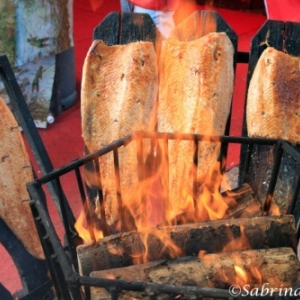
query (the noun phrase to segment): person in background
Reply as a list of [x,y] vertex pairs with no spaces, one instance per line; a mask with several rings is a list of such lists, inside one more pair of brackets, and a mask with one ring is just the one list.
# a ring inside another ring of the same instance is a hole
[[121,10],[123,12],[127,12],[142,13],[149,14],[155,24],[160,32],[164,41],[168,37],[175,26],[174,19],[174,14],[179,5],[180,0],[120,0]]

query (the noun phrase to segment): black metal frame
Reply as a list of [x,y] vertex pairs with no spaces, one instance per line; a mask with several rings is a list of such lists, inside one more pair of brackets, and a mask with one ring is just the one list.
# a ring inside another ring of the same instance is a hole
[[[0,79],[3,83],[9,98],[12,111],[22,129],[35,157],[43,175],[51,171],[53,167],[50,159],[32,117],[20,88],[17,81],[6,54],[0,57]],[[49,292],[53,297],[51,290],[52,283],[46,275],[47,270],[47,266],[44,261],[37,260],[28,253],[18,239],[14,235],[1,219],[0,228],[4,236],[0,236],[0,242],[4,245],[6,249],[11,249],[9,252],[14,262],[18,269],[24,289],[27,289],[27,295],[20,296],[20,299],[37,299],[42,297]],[[58,202],[57,191],[55,184],[51,182],[48,186],[51,195],[56,203]],[[68,212],[69,220],[72,221],[71,216],[73,216],[69,207]],[[40,198],[44,196],[39,190]],[[6,233],[10,238],[4,237]],[[56,208],[60,208],[58,204]]]
[[[118,149],[134,141],[140,143],[142,139],[147,139],[156,140],[160,139],[167,140],[177,139],[182,140],[192,140],[199,144],[202,141],[215,141],[219,142],[226,147],[232,143],[246,145],[248,149],[244,172],[242,181],[247,182],[247,177],[251,162],[252,149],[254,145],[264,145],[273,147],[275,154],[269,186],[266,198],[272,196],[276,187],[276,182],[283,153],[290,155],[300,164],[300,153],[291,145],[284,141],[272,139],[240,137],[226,136],[221,136],[209,137],[201,135],[160,133],[136,132],[110,144],[107,146],[91,154],[75,160],[69,164],[27,184],[28,190],[32,200],[31,204],[32,210],[41,239],[49,264],[49,269],[52,270],[54,285],[58,296],[63,296],[64,300],[73,299],[85,299],[81,287],[88,287],[92,286],[103,287],[109,290],[112,299],[118,299],[118,293],[122,290],[148,291],[149,299],[156,299],[155,295],[162,293],[192,295],[199,298],[204,297],[223,299],[227,299],[231,297],[228,290],[217,289],[213,288],[200,288],[184,286],[177,286],[137,282],[127,282],[120,280],[110,280],[93,278],[85,276],[80,276],[77,270],[77,264],[76,243],[73,239],[71,234],[68,230],[67,220],[64,220],[65,229],[67,237],[67,245],[64,247],[60,242],[50,218],[42,202],[39,198],[38,189],[43,185],[51,181],[55,181],[61,194],[63,189],[60,183],[61,176],[71,172],[75,174],[78,185],[78,189],[84,206],[87,197],[84,191],[84,183],[80,175],[80,168],[91,162],[98,162],[98,158],[110,152],[115,153],[115,161],[114,161],[116,172],[118,172]],[[300,178],[298,182],[292,202],[289,208],[289,213],[294,214],[296,220],[299,220],[299,213],[295,208],[299,192]],[[60,209],[64,218],[65,210],[63,198],[60,201],[61,205]],[[299,237],[299,230],[296,231]]]

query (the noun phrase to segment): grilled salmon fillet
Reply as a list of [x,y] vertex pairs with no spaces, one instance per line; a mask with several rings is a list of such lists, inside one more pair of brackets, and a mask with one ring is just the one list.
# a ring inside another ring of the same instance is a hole
[[[157,58],[153,43],[149,42],[135,42],[124,45],[107,46],[101,40],[95,40],[89,50],[84,62],[81,95],[82,130],[84,142],[89,152],[93,152],[135,131],[154,131],[156,123],[158,80]],[[124,206],[133,196],[138,179],[137,162],[137,147],[134,142],[119,150],[121,189]],[[107,215],[107,223],[112,224],[118,220],[117,193],[112,153],[100,157],[101,181]],[[91,186],[96,184],[88,180],[87,184]]]
[[[225,33],[219,33],[213,32],[193,41],[183,42],[171,36],[163,46],[159,61],[159,75],[158,131],[163,132],[200,134],[207,135],[220,135],[224,134],[230,110],[234,81],[234,50],[231,42]],[[198,161],[198,169],[194,168],[193,157],[195,149],[193,141],[169,141],[169,166],[170,205],[169,209],[170,213],[177,214],[174,207],[185,209],[184,203],[188,196],[193,196],[197,199],[201,192],[201,187],[210,169],[216,160],[219,152],[217,147],[220,143],[210,142],[199,142]],[[198,189],[195,196],[193,190],[192,174],[196,174],[196,179],[198,183]]]
[[23,244],[30,254],[40,259],[44,258],[43,252],[29,204],[29,195],[26,187],[26,183],[33,181],[33,173],[27,152],[17,123],[13,115],[1,97],[0,100],[0,138],[1,142],[0,155],[0,216],[2,219]]
[[246,115],[248,134],[253,137],[263,137],[268,138],[283,139],[293,143],[300,143],[300,58],[292,56],[269,46],[261,55],[256,65],[251,79],[249,85],[247,97]]

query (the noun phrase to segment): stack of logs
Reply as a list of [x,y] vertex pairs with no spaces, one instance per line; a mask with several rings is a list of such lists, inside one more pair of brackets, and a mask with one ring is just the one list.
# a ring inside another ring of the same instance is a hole
[[[232,191],[237,204],[228,209],[227,215],[221,220],[179,225],[167,228],[156,227],[146,231],[134,231],[107,236],[95,243],[87,243],[77,247],[80,274],[88,276],[129,281],[142,281],[156,283],[206,287],[227,288],[234,283],[241,283],[241,279],[237,275],[235,268],[237,266],[246,272],[247,278],[242,282],[250,287],[261,287],[267,282],[271,288],[293,287],[300,280],[300,266],[296,254],[297,242],[294,217],[290,215],[272,216],[265,216],[260,204],[253,196],[252,189],[245,183],[244,185]],[[176,259],[158,236],[159,231],[167,230],[172,242],[181,250]],[[91,287],[91,299],[109,299],[108,293],[104,288]],[[134,257],[145,252],[144,242],[146,238],[148,248],[147,263],[134,265]],[[145,295],[141,292],[122,292],[119,299],[131,297],[135,299],[144,299]]]

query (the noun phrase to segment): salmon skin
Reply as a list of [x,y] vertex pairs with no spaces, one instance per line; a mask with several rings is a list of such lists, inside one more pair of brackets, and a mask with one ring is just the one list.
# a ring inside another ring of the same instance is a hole
[[287,140],[292,143],[300,143],[300,58],[289,55],[272,47],[267,47],[261,55],[256,65],[251,79],[249,85],[247,96],[246,116],[248,135],[252,137],[261,137]]
[[[234,49],[232,43],[225,33],[214,32],[192,41],[180,41],[174,37],[168,38],[163,46],[159,61],[159,75],[158,132],[201,134],[206,135],[223,135],[230,111],[234,84]],[[192,197],[197,200],[202,190],[202,185],[208,174],[209,169],[213,166],[217,159],[219,151],[219,143],[213,142],[200,142],[197,155],[199,168],[195,169],[193,159],[195,150],[194,141],[168,141],[169,163],[169,173],[168,178],[170,203],[168,209],[170,218],[174,215],[183,212],[186,208],[185,202]],[[197,192],[193,190],[193,175],[198,183]]]
[[32,169],[24,143],[16,121],[10,110],[2,98],[0,98],[0,137],[1,141],[0,156],[0,216],[12,231],[22,243],[29,253],[40,259],[44,259],[44,255],[36,228],[30,207],[29,200],[30,198],[25,184],[34,180]]
[[[107,46],[102,40],[95,40],[89,50],[84,62],[81,95],[82,133],[85,145],[90,153],[95,151],[135,131],[154,131],[156,124],[157,99],[158,87],[158,74],[156,52],[152,42],[135,42],[124,45]],[[136,143],[132,143],[119,149],[121,190],[123,205],[134,206],[132,198],[137,198],[134,194],[138,180],[138,168],[137,153],[138,149]],[[112,225],[118,221],[118,211],[117,186],[115,175],[113,154],[110,153],[99,158],[101,174],[101,186],[104,196],[107,224]],[[87,184],[92,187],[97,186],[97,182],[93,182],[90,176],[86,176]]]

